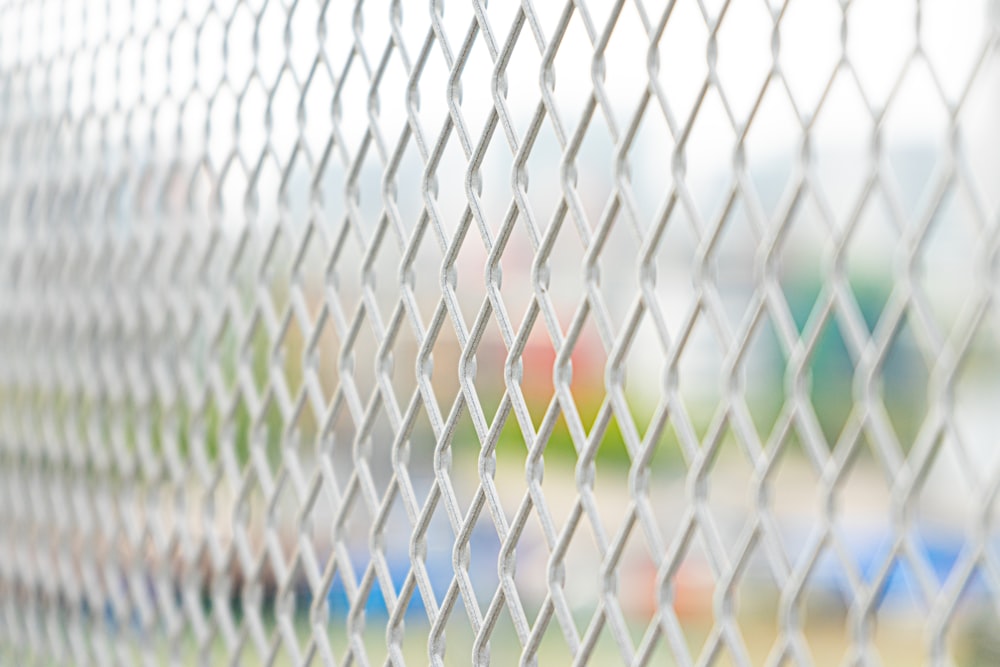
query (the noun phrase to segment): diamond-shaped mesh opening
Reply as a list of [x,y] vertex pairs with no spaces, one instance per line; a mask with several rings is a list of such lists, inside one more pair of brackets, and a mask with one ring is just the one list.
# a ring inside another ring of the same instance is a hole
[[708,73],[704,56],[704,47],[708,32],[697,1],[682,0],[667,5],[666,12],[657,13],[659,20],[654,65],[655,83],[659,85],[658,97],[661,104],[665,103],[672,118],[682,127],[687,123],[706,80]]
[[312,195],[311,181],[312,169],[311,159],[308,152],[304,150],[295,150],[283,172],[281,187],[283,200],[279,210],[283,217],[283,221],[300,234],[312,216],[310,210]]
[[798,209],[782,227],[782,239],[775,249],[772,261],[776,264],[776,274],[793,323],[800,331],[804,329],[823,285],[822,273],[826,257],[828,235],[809,221],[822,219],[822,210],[816,198],[802,192]]
[[[558,611],[569,614],[572,625],[571,629],[578,633],[584,630],[589,620],[591,609],[595,606],[599,596],[601,584],[599,579],[592,579],[585,583],[569,578],[568,573],[583,570],[595,572],[600,571],[601,555],[598,540],[595,534],[595,527],[586,516],[581,516],[575,524],[567,524],[572,528],[564,528],[560,540],[567,540],[565,551],[554,556],[552,565],[556,570],[555,580],[548,584]],[[578,497],[576,503],[578,507],[581,501]]]
[[985,351],[991,348],[990,338],[995,339],[997,328],[997,318],[992,308],[983,319],[972,325],[972,334],[968,339],[962,360],[956,369],[953,403],[953,414],[955,434],[960,440],[963,451],[967,452],[976,474],[982,482],[994,478],[1000,460],[996,456],[994,428],[997,420],[996,412],[987,406],[992,404],[991,397],[997,393],[989,379],[996,371],[997,361],[991,353]]
[[629,642],[638,650],[656,609],[655,588],[656,566],[650,556],[651,552],[660,555],[658,550],[650,546],[641,528],[633,525],[631,530],[627,533],[620,559],[616,561],[617,585],[614,602],[619,608],[614,610],[614,627],[623,627],[627,630]]
[[[440,94],[441,88],[447,84],[448,68],[444,55],[435,43],[430,49],[424,62],[415,89],[411,88],[408,94],[408,103],[418,119],[418,128],[431,140],[435,140],[449,117],[448,98]],[[421,34],[421,44],[426,38],[426,31]],[[419,50],[410,52],[416,57]],[[343,21],[345,25],[350,26],[350,21]],[[345,43],[351,42],[349,36]]]
[[779,420],[786,409],[785,378],[787,363],[773,320],[766,312],[761,312],[752,325],[749,341],[745,347],[745,352],[741,360],[742,378],[747,404],[757,435],[761,441],[770,441],[779,425]]
[[957,11],[945,11],[945,3],[935,0],[924,4],[921,8],[924,19],[935,25],[947,24],[948,29],[944,30],[923,29],[920,36],[921,45],[938,77],[945,92],[950,99],[956,99],[959,92],[966,84],[973,69],[976,58],[982,52],[984,33],[989,29],[987,24],[982,21],[975,4]]
[[862,92],[848,71],[840,67],[827,88],[814,118],[811,136],[814,145],[815,157],[810,166],[816,171],[811,184],[822,198],[833,217],[833,222],[840,227],[853,218],[858,203],[872,174],[873,167],[870,147],[874,123]]
[[333,480],[341,490],[346,488],[352,473],[353,445],[357,430],[346,403],[342,398],[338,409],[328,416],[321,436],[323,447],[322,453],[328,466],[323,471],[325,475],[332,475]]
[[673,415],[675,419],[681,418],[693,425],[699,441],[705,437],[713,418],[718,412],[722,400],[723,384],[722,371],[723,353],[718,336],[709,322],[707,316],[702,312],[697,315],[690,329],[684,328],[684,346],[679,351],[679,361],[676,368],[668,369],[668,383],[675,385],[679,400],[675,410],[679,408],[686,412]]
[[240,92],[240,103],[237,111],[239,123],[239,154],[252,170],[258,163],[267,144],[268,138],[266,118],[268,91],[258,77],[252,77],[248,81],[245,89]]
[[706,514],[710,519],[712,532],[727,555],[733,557],[742,541],[745,528],[748,521],[747,509],[752,503],[752,486],[755,478],[753,466],[743,451],[741,445],[733,431],[733,425],[728,423],[713,423],[705,442],[706,452],[710,467],[703,483]]
[[[942,99],[929,67],[917,61],[907,70],[883,121],[883,126],[890,177],[903,209],[908,215],[920,215],[929,198],[935,195],[940,177],[939,171],[946,153],[948,115],[946,100]],[[919,116],[911,111],[920,108]]]
[[[577,226],[591,233],[597,229],[605,214],[608,200],[614,186],[613,161],[613,143],[606,119],[601,115],[596,113],[587,118],[581,119],[581,123],[586,123],[585,132],[577,148],[570,151],[567,156],[573,161],[565,171],[566,188],[569,195],[568,202],[571,213],[571,219]],[[581,165],[588,165],[585,169]]]
[[716,67],[720,85],[737,122],[741,124],[746,122],[764,87],[773,63],[770,40],[773,24],[770,10],[764,2],[737,2],[729,5],[720,19],[716,34],[720,45]]
[[794,106],[794,102],[777,80],[771,80],[759,101],[747,131],[744,142],[748,170],[757,199],[766,215],[773,215],[786,200],[789,192],[799,175],[795,173],[795,155],[801,150],[802,134],[800,127],[799,113]]
[[[645,67],[646,47],[645,31],[639,12],[641,6],[637,3],[623,3],[617,11],[606,18],[614,26],[603,52],[604,66],[604,75],[600,77],[611,106],[611,110],[619,128],[627,123],[646,88],[646,81],[641,77],[627,77],[613,76],[620,71],[640,71]],[[599,11],[598,30],[604,28],[604,13]],[[606,76],[609,71],[612,76]]]
[[852,397],[852,385],[854,381],[854,364],[843,330],[836,313],[828,311],[811,340],[812,346],[808,366],[810,377],[809,399],[826,442],[832,449],[839,440],[849,416],[854,407]]
[[766,661],[773,654],[781,639],[774,620],[779,614],[779,596],[775,593],[779,588],[770,570],[765,549],[759,545],[747,552],[739,577],[733,584],[732,597],[736,606],[736,619],[741,638],[745,646],[746,654],[753,664],[759,664]]
[[925,422],[929,407],[926,389],[929,379],[930,370],[919,346],[912,315],[903,320],[895,331],[885,355],[882,367],[882,391],[884,404],[896,435],[905,451],[911,448]]
[[[345,239],[346,243],[353,245],[356,241],[352,239],[347,242],[349,227],[346,223],[347,209],[347,199],[345,185],[346,171],[339,158],[334,141],[326,140],[322,149],[322,161],[314,179],[314,186],[318,193],[318,216],[330,232],[330,239]],[[346,261],[359,261],[360,257],[356,256]]]
[[818,105],[826,87],[837,66],[840,47],[840,35],[839,26],[842,16],[837,3],[832,0],[810,3],[790,1],[784,4],[779,24],[780,48],[779,61],[784,79],[787,83],[796,106],[804,113],[811,114]]
[[[694,661],[707,649],[712,637],[713,616],[712,599],[715,593],[715,584],[701,534],[696,531],[686,536],[684,540],[671,546],[671,551],[679,546],[680,552],[669,554],[670,570],[666,579],[659,581],[659,601],[665,622],[667,638],[676,662],[687,660]],[[668,602],[669,608],[666,612],[662,611],[663,600]]]
[[667,368],[666,362],[659,353],[663,349],[656,332],[652,317],[647,315],[640,323],[622,365],[624,376],[622,384],[628,415],[640,438],[652,437],[651,431],[657,408],[662,402],[664,393],[664,381]]
[[[349,339],[345,343],[338,366],[341,382],[348,400],[362,406],[366,405],[376,385],[376,338],[373,325],[370,318],[359,313],[352,320],[353,340]],[[352,414],[355,420],[361,419],[359,414]],[[352,411],[357,408],[351,405]]]
[[845,13],[848,23],[847,54],[864,92],[875,108],[883,106],[906,65],[917,39],[915,31],[907,27],[913,22],[917,11],[916,3],[906,0],[897,0],[887,3],[865,0],[854,5]]
[[382,166],[380,157],[371,143],[363,143],[358,152],[348,174],[345,186],[347,210],[351,220],[359,233],[366,247],[377,246],[377,235],[384,209],[382,198]]
[[[431,404],[430,408],[443,418],[448,415],[459,392],[459,375],[457,371],[459,355],[459,346],[456,332],[440,305],[437,319],[439,328],[426,357],[420,357],[422,379],[430,383],[431,399],[436,401],[437,405]],[[424,351],[428,351],[425,342]]]
[[736,140],[732,124],[726,110],[726,106],[717,88],[711,86],[700,100],[692,120],[691,128],[683,147],[683,154],[686,167],[684,182],[694,209],[687,212],[695,217],[699,227],[705,232],[714,227],[718,216],[723,215],[734,179],[729,168]]
[[481,443],[477,434],[476,427],[467,407],[463,405],[455,421],[454,434],[447,444],[448,457],[446,469],[450,478],[448,484],[457,499],[457,508],[463,517],[468,511],[479,486],[478,475]]
[[470,659],[473,654],[473,645],[475,633],[467,615],[465,603],[459,594],[455,592],[456,600],[444,624],[436,623],[429,640],[432,660],[436,658],[449,661],[462,661]]
[[[923,239],[917,264],[919,271],[920,286],[927,300],[927,306],[934,324],[942,335],[949,335],[959,320],[959,313],[974,293],[975,283],[975,263],[967,260],[976,254],[975,232],[969,221],[975,219],[969,190],[965,187],[956,187],[948,192],[938,206]],[[937,281],[932,278],[934,274],[951,276],[949,282],[954,285],[960,297],[954,298],[943,293]]]
[[734,198],[728,205],[711,249],[711,264],[715,274],[713,282],[717,289],[730,329],[737,329],[742,324],[754,293],[754,282],[752,278],[756,262],[755,257],[746,250],[756,247],[756,233],[745,202],[742,198]]
[[511,206],[511,188],[510,177],[514,157],[509,148],[499,135],[501,131],[498,127],[494,135],[484,136],[485,151],[480,162],[474,162],[475,171],[471,181],[472,201],[478,207],[478,211],[473,211],[477,219],[484,222],[492,237],[496,238],[502,226],[507,220]]
[[673,175],[670,158],[670,150],[664,150],[664,146],[673,148],[674,144],[665,114],[654,100],[647,103],[638,122],[634,137],[629,149],[626,165],[629,175],[628,204],[641,229],[648,230],[655,224],[673,188]]
[[799,609],[801,628],[804,641],[791,647],[790,654],[808,660],[823,661],[827,664],[838,664],[849,656],[852,645],[852,632],[848,614],[850,602],[844,591],[850,585],[848,575],[836,551],[826,545],[821,545],[821,549],[814,552],[815,558],[811,567],[805,571],[807,578],[799,594]]
[[393,171],[386,173],[386,186],[390,195],[386,213],[391,217],[397,217],[405,231],[403,235],[407,240],[417,226],[423,212],[424,202],[422,192],[422,171],[423,165],[417,141],[411,136],[403,146],[403,151]]
[[995,216],[1000,204],[1000,198],[990,187],[990,174],[996,174],[998,169],[996,148],[1000,139],[995,127],[987,125],[991,99],[989,90],[995,86],[1000,74],[1000,58],[991,50],[985,50],[980,53],[984,60],[974,71],[973,77],[964,90],[966,97],[959,113],[960,125],[960,144],[964,152],[965,167],[980,199],[985,214]]
[[393,240],[385,237],[375,250],[377,254],[366,267],[366,275],[364,279],[367,288],[374,292],[377,310],[384,327],[391,322],[399,300],[399,283],[396,275],[400,257],[400,252]]
[[675,344],[683,334],[683,330],[694,308],[697,295],[692,274],[694,254],[697,247],[697,233],[690,218],[681,207],[676,206],[660,232],[659,244],[655,257],[654,283],[656,300],[655,316],[660,319],[666,331],[657,331],[666,345]]
[[556,325],[561,326],[563,334],[568,330],[584,291],[585,270],[584,265],[585,249],[568,217],[564,217],[559,224],[554,242],[560,251],[544,258],[541,264],[535,270],[541,289],[536,284],[536,295],[543,300],[551,300],[544,305],[556,316]]
[[[457,98],[459,110],[459,120],[471,137],[482,136],[488,119],[493,109],[493,102],[491,97],[481,95],[463,94],[464,90],[472,82],[489,76],[492,70],[492,64],[485,40],[480,32],[475,38],[460,65],[461,69],[457,81],[460,93]],[[460,41],[456,39],[455,47],[459,47]],[[453,73],[449,78],[450,83],[453,79]]]
[[[468,164],[461,142],[453,128],[447,132],[442,131],[440,135],[432,134],[438,142],[445,142],[443,150],[434,161],[429,162],[425,169],[424,182],[430,196],[435,223],[441,226],[446,237],[445,244],[466,243],[475,243],[481,248],[482,242],[476,230],[468,231],[464,237],[458,235],[458,230],[463,229],[464,217],[468,209],[468,199],[464,196],[464,182],[452,182],[453,174],[465,174]],[[477,248],[481,256],[486,254]]]
[[[564,383],[567,379],[575,410],[574,420],[579,419],[585,431],[590,435],[595,426],[605,401],[604,383],[602,378],[607,356],[595,321],[596,315],[590,314],[584,318],[578,329],[569,358],[564,365],[557,356],[555,367],[557,383]],[[579,322],[579,314],[573,320]]]
[[387,145],[387,149],[391,151],[396,144],[407,122],[406,112],[407,72],[398,50],[394,48],[384,65],[378,79],[372,82],[377,86],[370,97],[375,124],[376,138]]
[[821,475],[803,447],[799,435],[791,430],[780,442],[780,452],[772,464],[765,479],[767,497],[779,544],[791,569],[799,568],[809,556],[810,544],[822,520],[825,503],[825,492]]
[[269,86],[270,99],[268,101],[265,123],[269,125],[269,134],[268,138],[269,146],[279,163],[283,165],[287,164],[293,150],[297,137],[297,117],[301,90],[291,70],[285,69],[280,72],[275,83]]
[[639,282],[636,273],[618,271],[611,257],[620,256],[638,256],[639,244],[633,227],[628,219],[620,214],[606,220],[607,232],[602,245],[602,261],[598,261],[597,276],[604,305],[607,309],[613,333],[617,335],[626,324],[627,319],[633,312],[633,296],[639,292]]
[[557,47],[549,58],[543,58],[542,65],[543,78],[541,82],[544,92],[549,97],[549,102],[546,106],[553,119],[562,129],[564,136],[568,137],[578,129],[590,91],[589,78],[586,72],[581,72],[577,69],[575,59],[580,53],[589,55],[592,51],[588,31],[580,12],[569,9],[560,16],[558,24],[552,27],[551,38],[558,41]]
[[338,157],[343,156],[344,162],[352,162],[359,157],[366,143],[368,119],[367,114],[367,96],[370,83],[360,62],[355,59],[345,64],[346,69],[342,71],[333,70],[338,79],[337,90],[331,105],[335,128],[334,138],[338,143]]

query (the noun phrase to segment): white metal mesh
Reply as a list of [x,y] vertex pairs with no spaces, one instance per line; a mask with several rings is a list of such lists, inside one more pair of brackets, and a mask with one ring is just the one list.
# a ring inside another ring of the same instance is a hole
[[1000,482],[1000,278],[1000,53],[995,13],[988,2],[768,0],[431,1],[191,0],[180,2],[0,1],[0,661],[4,664],[515,664],[995,664],[1000,658],[1000,533],[994,511]]

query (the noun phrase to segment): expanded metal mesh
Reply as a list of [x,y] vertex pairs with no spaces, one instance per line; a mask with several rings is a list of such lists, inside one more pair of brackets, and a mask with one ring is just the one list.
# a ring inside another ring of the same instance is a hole
[[0,1],[0,661],[4,664],[889,664],[995,664],[1000,658],[1000,532],[994,512],[1000,481],[1000,277],[1000,53],[995,12],[988,2],[770,0],[462,1],[187,0],[183,2]]

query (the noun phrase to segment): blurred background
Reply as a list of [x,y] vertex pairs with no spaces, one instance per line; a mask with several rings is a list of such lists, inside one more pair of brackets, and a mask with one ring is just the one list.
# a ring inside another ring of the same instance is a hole
[[[404,621],[400,656],[419,664],[437,633],[446,631],[448,664],[464,664],[490,604],[507,604],[489,635],[494,664],[513,664],[527,641],[518,614],[538,636],[541,664],[567,664],[579,643],[594,637],[594,663],[610,664],[649,648],[651,662],[842,664],[858,656],[887,666],[945,659],[974,666],[1000,660],[1000,535],[995,517],[1000,423],[1000,315],[996,307],[1000,198],[1000,57],[996,3],[987,0],[589,1],[585,3],[432,3],[190,0],[178,3],[24,3],[0,9],[0,233],[7,302],[3,349],[12,361],[0,388],[6,474],[25,470],[47,481],[76,476],[93,502],[165,535],[149,542],[124,529],[58,528],[54,545],[94,538],[114,558],[85,606],[91,618],[125,572],[127,600],[107,607],[110,627],[126,626],[147,595],[166,649],[186,659],[277,655],[291,663],[317,645],[381,664]],[[33,338],[63,307],[80,320]],[[72,435],[80,431],[87,451],[76,460]],[[48,374],[63,359],[75,380]]]

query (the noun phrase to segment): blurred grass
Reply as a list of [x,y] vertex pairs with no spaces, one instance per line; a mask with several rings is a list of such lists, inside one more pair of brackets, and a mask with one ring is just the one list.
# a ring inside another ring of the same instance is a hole
[[[889,628],[881,627],[872,649],[883,667],[909,667],[925,663],[925,643],[913,639],[919,637],[920,623],[902,623]],[[812,624],[804,636],[805,644],[816,667],[833,667],[844,664],[851,654],[846,619],[834,616]],[[751,664],[764,665],[771,658],[778,640],[778,628],[771,618],[747,616],[739,618],[741,637]],[[406,665],[425,665],[429,663],[426,641],[430,628],[425,619],[406,621],[402,650]],[[502,666],[519,664],[522,648],[511,628],[497,625],[490,643],[490,664]],[[473,637],[465,622],[446,631],[445,665],[471,665]],[[569,665],[570,654],[560,629],[553,618],[544,636],[537,652],[538,665]],[[706,647],[705,643],[713,629],[712,618],[685,621],[684,632],[686,647],[696,661]],[[954,645],[955,664],[964,667],[988,667],[993,654],[977,652],[975,636],[967,635]],[[369,623],[362,634],[366,655],[371,664],[382,664],[387,655],[385,632],[379,623]],[[619,647],[606,628],[596,644],[587,665],[624,665]],[[328,626],[328,638],[337,660],[342,660],[348,645],[343,619],[332,619]],[[181,664],[198,664],[199,648],[189,635],[178,648]],[[665,638],[661,636],[650,664],[678,665]],[[211,645],[208,664],[226,664],[232,657],[219,637]],[[254,646],[248,642],[240,657],[242,665],[265,665]],[[307,643],[311,628],[303,617],[297,617],[294,626],[301,648]],[[273,666],[291,667],[296,664],[284,647],[279,647]],[[644,622],[631,621],[627,628],[634,644],[648,628]],[[713,664],[721,667],[738,664],[728,652],[724,651]],[[589,618],[578,617],[574,620],[581,632],[586,629]],[[267,626],[268,638],[273,638],[274,625]],[[309,664],[318,665],[322,662],[317,654]]]
[[[159,632],[154,636],[140,636],[133,632],[115,636],[118,657],[149,658],[156,664],[200,665],[238,664],[252,666],[269,664],[278,667],[297,665],[282,641],[271,663],[267,661],[277,627],[272,615],[265,615],[263,629],[268,646],[265,655],[258,654],[256,644],[247,637],[238,656],[232,654],[218,633],[201,647],[188,629],[174,642]],[[953,664],[960,667],[990,667],[997,664],[1000,646],[996,632],[996,613],[957,616],[947,641]],[[907,667],[926,663],[926,645],[921,633],[925,619],[915,618],[876,624],[868,655],[885,667]],[[831,667],[848,663],[851,655],[850,636],[845,609],[833,609],[814,619],[806,618],[802,638],[815,667]],[[765,601],[738,613],[736,619],[750,665],[768,664],[779,638],[774,608]],[[446,631],[445,665],[470,665],[474,637],[466,621],[454,616]],[[406,618],[401,649],[406,665],[428,665],[427,639],[430,628],[425,618]],[[490,645],[490,664],[501,666],[518,664],[522,648],[509,623],[496,625]],[[553,618],[542,639],[537,655],[539,666],[570,664],[570,655],[558,623]],[[383,617],[370,617],[360,637],[370,664],[384,664],[387,654]],[[697,661],[714,627],[711,616],[682,619],[686,648]],[[587,665],[623,665],[619,648],[605,627]],[[344,617],[332,616],[326,625],[327,639],[337,660],[342,662],[349,641]],[[0,645],[0,665],[40,664],[32,656],[18,653],[12,645]],[[295,613],[292,628],[302,649],[314,630],[304,613]],[[677,665],[665,638],[661,636],[650,664]],[[647,619],[628,619],[626,629],[635,644],[647,629]],[[725,651],[712,664],[722,667],[738,663]],[[588,617],[578,616],[573,619],[581,633],[587,626]],[[324,664],[318,654],[308,664]]]

